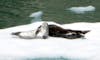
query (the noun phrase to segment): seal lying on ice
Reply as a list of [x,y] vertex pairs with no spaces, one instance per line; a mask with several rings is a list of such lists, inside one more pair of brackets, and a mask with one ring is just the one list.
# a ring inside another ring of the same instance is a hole
[[41,38],[45,39],[49,36],[56,37],[60,37],[70,39],[83,38],[84,38],[84,35],[90,31],[88,30],[85,31],[77,30],[65,29],[59,26],[55,25],[47,25],[49,24],[45,22],[35,30],[22,32],[15,32],[11,34],[14,35],[21,37],[20,38],[30,39],[37,38]]
[[45,21],[43,24],[42,22],[42,25],[38,28],[35,30],[27,31],[17,32],[13,32],[12,35],[15,35],[21,38],[28,39],[41,38],[45,39],[48,38],[48,25]]
[[90,31],[88,30],[85,31],[77,30],[65,29],[56,25],[49,25],[49,36],[56,37],[61,37],[69,39],[73,39],[80,38],[84,38],[84,35]]

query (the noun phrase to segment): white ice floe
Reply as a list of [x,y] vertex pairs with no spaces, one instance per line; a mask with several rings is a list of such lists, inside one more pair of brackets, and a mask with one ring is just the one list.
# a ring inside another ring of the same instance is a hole
[[27,60],[27,59],[29,60],[37,58],[57,58],[62,57],[66,59],[79,60],[100,60],[100,36],[99,38],[100,34],[100,23],[88,23],[82,22],[78,23],[66,24],[60,25],[54,22],[47,22],[50,24],[55,24],[63,27],[64,28],[68,28],[78,30],[91,30],[90,32],[85,35],[86,39],[74,39],[72,40],[63,38],[51,37],[47,38],[49,39],[22,39],[15,37],[14,38],[11,34],[12,32],[21,31],[25,31],[37,29],[35,28],[39,26],[44,22],[35,22],[35,23],[24,25],[13,27],[8,28],[4,29],[0,29],[0,60]]
[[90,6],[78,7],[72,7],[66,10],[70,10],[70,11],[75,13],[78,14],[83,14],[87,12],[91,12],[95,11],[96,8],[95,7],[90,5]]

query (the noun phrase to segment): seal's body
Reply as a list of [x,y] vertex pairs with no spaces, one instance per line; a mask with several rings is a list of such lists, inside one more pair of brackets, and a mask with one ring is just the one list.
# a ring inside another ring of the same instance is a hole
[[12,35],[15,35],[21,38],[26,39],[31,39],[36,38],[36,31],[34,30],[30,31],[26,31],[18,32],[13,32]]
[[85,31],[77,30],[65,29],[56,25],[49,25],[49,35],[55,37],[61,37],[69,39],[73,39],[80,38],[84,38],[84,36],[88,31],[89,33],[89,30]]

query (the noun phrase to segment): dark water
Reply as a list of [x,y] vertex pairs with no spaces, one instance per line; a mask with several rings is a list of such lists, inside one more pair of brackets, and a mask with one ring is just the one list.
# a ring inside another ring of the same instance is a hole
[[[72,0],[74,1],[70,0],[12,0],[14,1],[10,0],[0,0],[0,28],[4,28],[18,25],[26,24],[30,23],[33,18],[30,18],[29,15],[34,12],[39,11],[43,11],[44,13],[42,19],[44,21],[54,21],[60,23],[66,23],[81,22],[100,22],[100,0]],[[75,7],[80,6],[87,6],[91,5],[95,7],[97,9],[93,12],[91,12],[83,14],[76,14],[71,12],[65,9],[72,7],[77,6]]]

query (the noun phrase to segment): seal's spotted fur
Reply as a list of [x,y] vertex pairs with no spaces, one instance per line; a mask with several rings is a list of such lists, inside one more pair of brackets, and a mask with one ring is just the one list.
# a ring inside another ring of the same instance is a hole
[[84,36],[88,31],[89,33],[89,30],[85,31],[77,30],[65,29],[63,29],[63,28],[56,25],[49,25],[49,35],[55,37],[61,37],[69,39],[73,39],[80,38],[84,38]]

